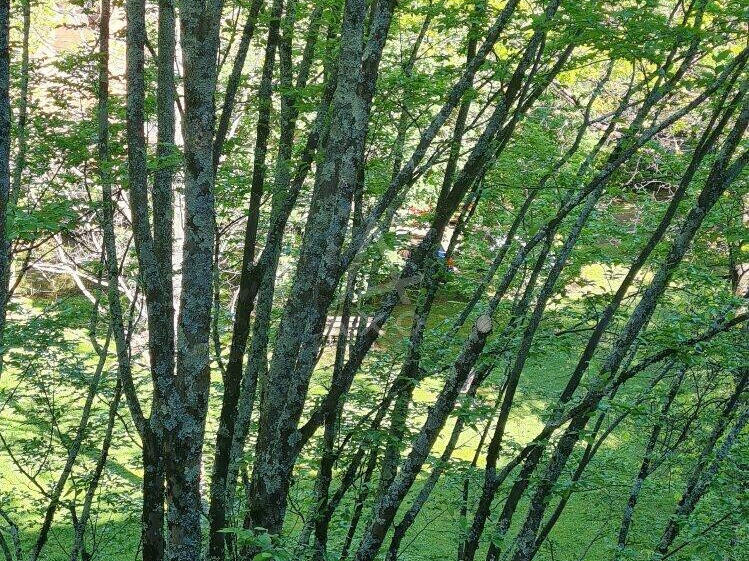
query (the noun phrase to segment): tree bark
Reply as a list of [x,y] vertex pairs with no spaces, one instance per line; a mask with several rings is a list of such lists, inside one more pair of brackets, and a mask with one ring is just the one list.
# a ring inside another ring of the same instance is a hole
[[[351,207],[351,202],[361,162],[366,121],[365,101],[357,92],[362,75],[363,38],[365,6],[360,0],[347,0],[345,7],[337,85],[332,104],[332,119],[325,160],[318,172],[294,283],[280,325],[261,412],[249,511],[253,527],[263,527],[272,534],[279,533],[285,513],[290,474],[296,455],[290,440],[302,411],[308,381],[320,341],[325,310],[333,295],[338,279],[331,275],[345,233]],[[310,302],[315,302],[316,310],[310,310]]]
[[166,465],[169,537],[167,551],[172,561],[193,561],[201,557],[201,500],[200,489],[202,457],[210,380],[210,338],[212,286],[207,280],[212,278],[212,259],[215,235],[214,174],[213,160],[216,77],[222,0],[197,1],[190,0],[180,4],[179,16],[184,78],[184,159],[185,235],[183,252],[182,281],[177,332],[176,395],[170,399],[170,456]]
[[7,226],[10,180],[11,122],[10,93],[10,51],[9,46],[10,24],[10,0],[0,0],[0,376],[2,376],[2,356],[4,352],[4,334],[6,321],[10,264],[11,257]]

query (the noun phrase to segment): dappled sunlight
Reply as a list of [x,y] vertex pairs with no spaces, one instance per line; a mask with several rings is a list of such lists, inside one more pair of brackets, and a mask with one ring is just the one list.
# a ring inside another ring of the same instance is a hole
[[670,0],[528,1],[508,0],[179,0],[4,0],[0,13],[0,561],[713,561],[743,557],[748,409],[747,310],[743,277],[749,266],[747,46],[745,3]]
[[[612,294],[618,290],[628,270],[627,266],[613,264],[594,263],[584,265],[581,269],[579,278],[566,287],[566,297],[571,301],[583,299],[592,295]],[[653,273],[646,270],[637,275],[637,282],[628,291],[628,295],[636,292],[638,283],[650,281]]]

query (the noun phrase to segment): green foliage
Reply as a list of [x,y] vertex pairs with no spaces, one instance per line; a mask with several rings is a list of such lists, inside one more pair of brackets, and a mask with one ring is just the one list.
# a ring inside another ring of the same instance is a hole
[[240,528],[227,528],[222,532],[236,536],[237,542],[240,546],[248,547],[252,551],[257,551],[252,558],[252,561],[290,561],[295,558],[286,548],[281,545],[283,543],[278,536],[272,535],[262,528],[248,529]]

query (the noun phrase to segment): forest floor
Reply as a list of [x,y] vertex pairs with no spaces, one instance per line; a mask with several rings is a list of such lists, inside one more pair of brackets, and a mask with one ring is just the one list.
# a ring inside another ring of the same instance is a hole
[[[605,442],[584,478],[575,489],[564,514],[536,559],[543,561],[609,560],[629,487],[638,468],[647,435],[632,423],[624,425]],[[53,481],[31,471],[52,442],[58,449],[65,441],[85,396],[84,384],[79,378],[68,385],[50,384],[56,390],[31,392],[27,398],[7,401],[0,414],[4,438],[16,452],[16,457],[30,472],[24,476],[4,449],[0,451],[0,500],[7,501],[17,517],[26,547],[34,541],[46,502],[38,488],[50,489]],[[96,558],[108,561],[134,560],[138,549],[139,450],[123,404],[120,411],[119,437],[113,445],[103,487],[97,498],[96,540],[88,539],[87,547]],[[484,422],[480,422],[464,431],[452,463],[404,541],[401,558],[405,561],[453,560],[457,549],[455,529],[461,527],[459,508],[464,477],[472,477],[471,500],[476,500],[483,478],[481,469],[469,469]],[[555,347],[533,353],[526,367],[518,389],[520,407],[513,408],[507,430],[505,459],[539,432],[550,403],[554,402],[576,359],[578,354]],[[633,547],[651,548],[682,490],[678,466],[668,466],[647,479],[630,537]],[[316,465],[313,449],[299,464],[299,476],[293,488],[286,532],[292,536],[300,529],[309,504]],[[72,533],[69,510],[60,508],[42,559],[61,561],[68,559]],[[418,427],[441,385],[441,378],[433,377],[420,384],[414,396],[419,409],[410,422],[412,429]],[[65,339],[79,345],[80,366],[89,376],[96,364],[84,329],[66,332]],[[334,549],[346,533],[352,504],[349,494],[331,528],[331,544]],[[7,397],[16,391],[29,391],[25,384],[18,384],[20,374],[9,369],[0,386]],[[53,399],[58,410],[70,412],[51,425],[34,412],[49,405]],[[62,500],[67,501],[85,492],[86,474],[78,471]],[[98,398],[92,421],[100,433],[106,418],[106,401]],[[86,458],[86,466],[92,467],[98,455],[97,441],[93,439],[80,451]],[[501,372],[496,372],[483,396],[488,406],[494,403]],[[455,304],[444,300],[435,310],[432,323],[452,314]],[[444,448],[455,418],[442,432],[431,459],[435,462]],[[381,345],[395,345],[404,335],[398,329],[385,334]],[[219,378],[211,399],[217,418]],[[108,365],[109,387],[114,376],[115,366],[112,360]],[[215,428],[209,421],[207,441],[212,442]],[[405,305],[400,313],[406,325],[410,309]],[[43,469],[43,474],[59,473],[59,469]],[[600,274],[592,274],[593,282],[601,284]],[[330,361],[331,350],[327,350],[322,362]],[[421,484],[417,482],[411,493],[417,493]],[[324,392],[320,384],[312,392]],[[521,514],[516,517],[516,523],[523,521]]]

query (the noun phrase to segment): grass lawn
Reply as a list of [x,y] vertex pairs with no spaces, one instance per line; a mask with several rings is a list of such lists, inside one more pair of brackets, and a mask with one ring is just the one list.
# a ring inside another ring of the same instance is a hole
[[[85,393],[84,383],[95,367],[91,345],[84,329],[66,331],[63,338],[76,349],[77,363],[60,365],[72,383],[46,385],[25,377],[18,368],[9,368],[0,384],[5,404],[0,411],[2,434],[34,481],[22,474],[5,451],[0,452],[0,497],[4,509],[15,514],[25,547],[30,547],[36,537],[46,503],[38,486],[49,491],[62,464],[65,438],[71,438]],[[626,423],[606,441],[573,494],[564,514],[537,558],[543,561],[610,559],[629,486],[639,466],[647,433],[637,429],[637,424]],[[138,443],[123,403],[110,459],[94,510],[95,540],[89,534],[86,547],[99,558],[114,561],[134,560],[139,543],[138,504],[140,481]],[[404,542],[401,559],[418,561],[455,559],[457,545],[461,488],[465,476],[472,478],[470,501],[476,501],[483,479],[482,469],[469,469],[484,421],[464,430],[450,465]],[[534,351],[524,371],[506,432],[504,460],[541,430],[549,405],[556,399],[578,355],[554,345],[550,350]],[[637,509],[631,535],[633,549],[648,549],[657,539],[683,488],[679,466],[666,466],[649,478]],[[98,455],[98,448],[106,417],[107,399],[96,399],[92,420],[93,436],[86,440],[62,501],[68,503],[77,496],[80,505],[88,476]],[[292,536],[299,531],[312,492],[316,463],[314,446],[309,446],[296,478],[285,532]],[[60,506],[42,558],[55,561],[67,560],[72,536],[71,514],[68,506]],[[415,405],[409,426],[416,431],[442,384],[441,377],[427,377],[415,390]],[[413,309],[403,306],[379,343],[380,348],[395,348],[403,344]],[[331,527],[331,550],[336,552],[346,533],[354,494],[349,492]],[[207,457],[210,461],[219,403],[220,376],[216,374],[209,418]],[[429,326],[435,327],[459,310],[461,303],[447,300],[437,305]],[[493,404],[503,372],[498,367],[480,394],[487,406]],[[310,394],[322,395],[326,371],[332,360],[332,349],[326,350]],[[432,461],[441,455],[454,423],[453,417],[443,431],[433,451]],[[115,378],[115,362],[110,358],[102,387],[108,399]],[[376,380],[364,378],[358,380],[352,392],[381,391]],[[57,376],[53,352],[37,365],[52,369],[36,375]],[[590,284],[603,288],[607,276],[599,271],[590,271]],[[45,414],[52,400],[60,414],[53,424]],[[618,397],[625,401],[638,390],[636,382]],[[696,552],[685,547],[680,558],[689,559]],[[490,522],[485,533],[484,551],[492,532]],[[522,505],[514,524],[523,522]],[[421,488],[421,480],[412,489],[413,495]],[[33,474],[41,464],[44,468],[38,477]],[[497,497],[504,497],[508,488],[502,488]]]

